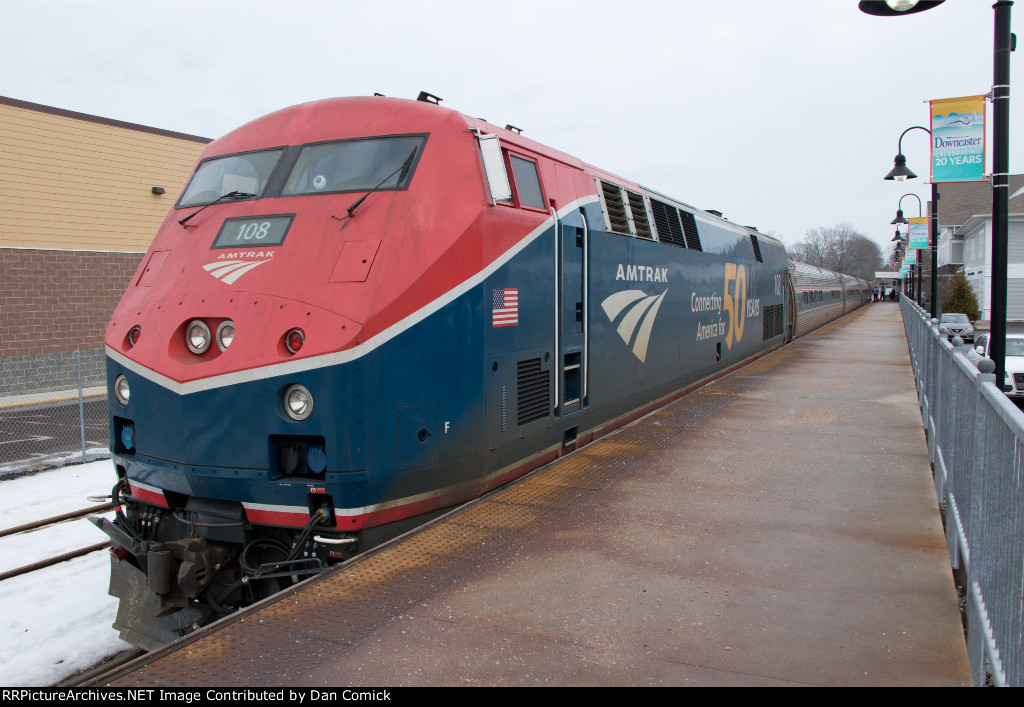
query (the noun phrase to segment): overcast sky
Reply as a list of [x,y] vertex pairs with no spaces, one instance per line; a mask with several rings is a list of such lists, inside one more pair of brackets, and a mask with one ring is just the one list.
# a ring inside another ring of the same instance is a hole
[[[909,191],[928,198],[929,140],[923,131],[911,131],[902,142],[909,166],[922,178],[901,184],[885,182],[903,129],[928,123],[928,100],[988,93],[992,84],[994,16],[991,0],[950,0],[932,11],[893,19],[861,14],[855,0],[520,0],[513,2],[422,0],[227,1],[135,0],[131,2],[0,0],[0,95],[194,135],[217,137],[256,117],[290,105],[326,97],[373,94],[414,98],[422,89],[442,97],[446,106],[502,125],[513,123],[531,138],[698,207],[719,209],[731,220],[773,233],[792,245],[810,229],[846,222],[887,248],[898,200]],[[1023,171],[1024,118],[1017,51],[1012,61],[1010,172]],[[915,198],[903,201],[907,216],[917,216]],[[1016,3],[1015,28],[1024,3]]]

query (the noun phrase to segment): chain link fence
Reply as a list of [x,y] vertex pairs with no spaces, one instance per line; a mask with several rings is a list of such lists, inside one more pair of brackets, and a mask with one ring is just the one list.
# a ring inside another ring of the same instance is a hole
[[63,464],[109,456],[109,428],[105,378],[105,359],[102,350],[76,351],[62,353],[0,359],[0,478],[19,475]]

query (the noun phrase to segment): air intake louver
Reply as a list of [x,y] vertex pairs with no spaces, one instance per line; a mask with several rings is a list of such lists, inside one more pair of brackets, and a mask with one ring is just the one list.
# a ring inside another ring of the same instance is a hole
[[693,214],[684,210],[679,211],[684,231],[687,247],[694,250],[703,251],[695,218]]
[[763,259],[761,253],[757,236],[753,234],[750,234],[750,238],[756,260],[758,262],[763,262]]
[[652,235],[643,199],[641,195],[627,191],[628,200],[630,205],[632,215],[637,236],[642,238],[651,239]]
[[662,202],[652,199],[651,204],[654,220],[659,239],[662,243],[666,243],[685,248],[686,243],[676,208]]
[[630,235],[627,215],[622,199],[619,187],[605,182],[601,182],[605,204],[610,222],[610,227],[612,232],[626,235]]
[[537,358],[518,362],[517,367],[517,426],[521,426],[542,418],[548,416],[550,412],[550,372],[542,370],[541,359]]
[[784,333],[784,309],[782,304],[765,306],[762,311],[763,313],[763,340],[767,340]]

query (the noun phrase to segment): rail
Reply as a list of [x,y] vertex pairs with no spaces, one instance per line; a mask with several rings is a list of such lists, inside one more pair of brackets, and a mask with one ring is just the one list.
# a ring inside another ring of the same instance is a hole
[[966,641],[975,685],[1024,686],[1024,625],[1024,455],[1024,414],[1001,392],[992,373],[981,373],[960,349],[954,347],[939,330],[938,323],[908,297],[902,297],[901,307],[919,398],[939,504],[944,510],[947,546],[952,567],[962,579],[966,602]]

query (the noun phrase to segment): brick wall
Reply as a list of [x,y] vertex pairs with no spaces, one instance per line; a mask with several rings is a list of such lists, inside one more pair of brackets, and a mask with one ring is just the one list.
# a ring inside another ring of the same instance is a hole
[[0,357],[17,357],[73,351],[102,349],[106,323],[143,257],[144,253],[132,253],[0,248]]

